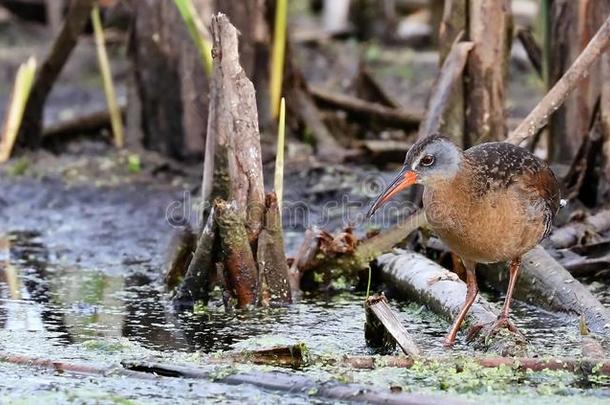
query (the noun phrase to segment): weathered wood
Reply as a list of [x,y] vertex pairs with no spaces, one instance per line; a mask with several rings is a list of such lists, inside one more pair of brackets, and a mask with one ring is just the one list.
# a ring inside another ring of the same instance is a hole
[[[583,50],[595,32],[603,23],[610,13],[610,3],[604,0],[600,1],[587,1],[555,0],[550,2],[549,9],[548,35],[549,43],[549,55],[548,59],[549,71],[548,83],[549,87],[562,77],[569,67]],[[550,129],[552,136],[552,141],[549,145],[550,149],[550,158],[554,161],[566,163],[572,160],[575,153],[588,131],[589,121],[594,109],[594,105],[600,94],[602,79],[600,72],[600,61],[595,61],[587,70],[587,74],[581,76],[573,90],[568,94],[557,113],[550,117]]]
[[[610,336],[610,310],[600,303],[598,299],[594,297],[588,289],[579,282],[541,247],[537,246],[523,256],[521,270],[514,293],[514,298],[533,303],[550,310],[559,311],[578,316],[583,316],[588,326],[594,332],[606,336]],[[490,280],[490,284],[496,286],[507,285],[508,279],[508,272],[503,265],[490,265],[484,267],[478,274],[484,278]]]
[[542,50],[536,42],[535,38],[530,30],[522,27],[517,29],[517,37],[525,50],[529,60],[537,74],[542,78],[543,77],[542,62]]
[[189,226],[179,229],[175,231],[169,244],[169,253],[165,268],[164,284],[169,291],[173,290],[181,281],[186,273],[196,247],[196,237]]
[[[433,311],[450,322],[462,308],[466,295],[466,284],[455,275],[434,262],[419,254],[405,251],[399,254],[395,253],[383,255],[376,260],[383,280],[401,294],[429,307]],[[513,356],[523,354],[525,350],[525,342],[521,336],[504,329],[489,339],[491,325],[496,321],[498,314],[484,298],[479,296],[472,306],[465,323],[471,327],[470,332],[471,337],[476,337],[476,344],[490,352],[496,352],[503,356],[508,355]]]
[[258,121],[258,116],[254,86],[245,73],[239,62],[238,45],[238,32],[225,15],[220,13],[212,18],[213,54],[215,65],[213,81],[217,81],[216,88],[219,92],[218,97],[215,101],[215,113],[217,117],[216,130],[220,139],[228,139],[227,148],[227,157],[230,182],[230,199],[236,202],[238,210],[246,215],[246,224],[249,240],[255,241],[261,229],[265,210],[265,201]]
[[419,128],[418,139],[439,132],[450,137],[457,144],[463,147],[464,133],[463,88],[463,72],[468,56],[474,45],[472,42],[456,42],[450,50],[441,68],[428,103],[425,117]]
[[[142,117],[141,128],[131,128],[131,133],[141,129],[143,139],[139,140],[148,148],[176,158],[188,158],[200,160],[206,137],[208,106],[208,88],[209,82],[199,53],[173,1],[141,0],[132,0],[134,22],[130,45],[130,58],[133,66],[135,90],[132,95],[138,99],[138,103],[129,102],[129,117],[136,116]],[[202,21],[208,23],[213,7],[212,0],[195,0],[193,4]]]
[[216,201],[214,208],[216,212],[215,219],[218,230],[222,251],[225,275],[225,285],[231,293],[237,300],[237,307],[241,309],[254,305],[257,299],[258,285],[258,274],[255,260],[251,248],[242,214],[235,203],[229,204],[222,201]]
[[23,113],[22,123],[17,140],[19,145],[31,148],[36,148],[40,146],[43,124],[43,112],[45,103],[50,92],[78,41],[78,37],[85,27],[94,5],[94,0],[74,0],[70,4],[63,24],[47,56],[37,72],[32,88]]
[[197,301],[206,305],[209,299],[210,281],[213,272],[215,272],[215,258],[216,254],[214,250],[218,247],[217,238],[216,214],[213,208],[209,214],[206,224],[202,231],[191,259],[183,279],[180,284],[172,301],[174,308],[181,311],[188,310],[192,310]]
[[549,238],[550,245],[556,248],[566,248],[578,244],[582,244],[584,239],[592,235],[598,235],[606,231],[610,230],[610,210],[602,210],[596,214],[588,216],[581,222],[574,222],[566,225],[553,231]]
[[[365,325],[365,337],[370,336],[373,332],[377,337],[380,332],[387,333],[395,343],[397,343],[405,354],[415,359],[421,357],[421,351],[412,337],[400,322],[388,304],[385,296],[376,295],[368,298],[365,302],[365,309],[367,316],[367,321]],[[367,343],[372,340],[367,338]]]
[[415,129],[422,119],[422,114],[419,112],[408,111],[403,108],[399,109],[395,109],[387,107],[378,103],[373,103],[350,96],[334,93],[315,86],[310,86],[310,92],[317,102],[324,106],[328,106],[342,110],[352,114],[353,119],[368,122],[372,121],[381,125],[403,129]]
[[272,304],[285,304],[291,302],[291,289],[288,280],[288,266],[285,254],[280,212],[275,194],[270,192],[266,198],[266,210],[264,224],[258,238],[258,246],[257,257],[259,276],[259,292],[262,297],[258,300],[261,304],[266,306]]
[[475,44],[468,57],[466,89],[467,105],[466,110],[466,133],[471,138],[465,142],[467,146],[494,140],[502,140],[506,137],[505,114],[505,80],[507,69],[507,64],[511,43],[511,38],[510,34],[512,21],[509,0],[470,0],[468,10],[468,39]]
[[439,29],[439,60],[441,65],[443,64],[452,47],[453,47],[458,37],[462,35],[468,30],[467,23],[468,0],[445,0],[443,16]]
[[610,18],[609,16],[583,51],[550,90],[514,131],[506,141],[518,145],[529,138],[535,135],[540,129],[546,125],[550,117],[562,104],[574,88],[579,85],[581,79],[588,74],[591,67],[597,60],[607,47],[610,42]]

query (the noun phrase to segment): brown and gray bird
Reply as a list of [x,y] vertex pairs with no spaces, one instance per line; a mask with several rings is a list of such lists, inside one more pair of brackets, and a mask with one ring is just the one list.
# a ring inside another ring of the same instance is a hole
[[397,193],[414,184],[424,185],[423,204],[427,219],[432,229],[453,252],[460,256],[466,270],[467,293],[465,302],[445,340],[445,345],[452,345],[462,323],[477,295],[478,290],[475,272],[476,263],[510,262],[509,284],[504,304],[493,330],[504,327],[517,331],[508,319],[511,300],[521,262],[521,257],[549,234],[554,217],[560,206],[559,183],[547,164],[523,148],[502,142],[484,143],[463,151],[446,137],[439,135],[433,135],[419,141],[408,151],[403,168],[395,179],[377,199],[369,211],[369,216]]

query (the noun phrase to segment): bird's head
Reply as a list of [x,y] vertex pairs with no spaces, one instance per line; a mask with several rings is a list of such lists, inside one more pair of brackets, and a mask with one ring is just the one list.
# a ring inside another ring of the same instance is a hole
[[414,184],[431,185],[440,182],[450,181],[457,175],[463,160],[463,151],[448,138],[444,136],[435,134],[427,137],[415,143],[407,153],[404,164],[400,172],[380,196],[375,200],[367,215],[369,217],[380,207],[398,193],[403,190]]

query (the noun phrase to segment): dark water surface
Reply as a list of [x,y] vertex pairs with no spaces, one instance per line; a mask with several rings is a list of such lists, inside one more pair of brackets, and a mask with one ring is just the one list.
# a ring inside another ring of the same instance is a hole
[[[0,351],[7,353],[69,361],[115,365],[124,360],[151,360],[210,367],[201,363],[202,354],[231,350],[259,348],[280,343],[304,342],[313,354],[334,356],[372,354],[363,342],[363,293],[349,292],[309,295],[290,307],[226,314],[218,291],[205,313],[178,316],[170,311],[159,281],[164,255],[172,230],[165,217],[166,206],[183,195],[180,189],[147,184],[102,188],[90,185],[67,186],[60,181],[40,179],[0,179],[0,227],[5,246],[0,252],[0,259],[5,271],[0,287]],[[110,377],[84,377],[64,376],[32,367],[0,364],[0,402],[24,399],[54,403],[71,401],[94,403],[139,402],[171,403],[179,400],[190,401],[265,403],[309,403],[308,395],[289,397],[247,386],[231,387],[206,381],[186,381],[168,378],[149,381]],[[407,370],[389,369],[370,371],[336,370],[316,367],[299,371],[320,380],[338,379],[383,387],[398,385],[406,389],[431,393],[443,391],[475,400],[482,398],[499,402],[528,401],[546,402],[587,400],[602,403],[608,399],[608,380],[591,381],[560,373],[526,373],[517,378],[512,371],[474,371],[472,376],[447,374],[447,370]],[[512,317],[530,341],[530,353],[539,355],[576,356],[581,352],[576,320],[547,313],[517,302]],[[440,343],[449,325],[424,308],[405,302],[391,301],[404,325],[429,355],[448,355]],[[467,345],[459,342],[452,353],[473,354]],[[487,296],[492,301],[499,302],[501,297]]]

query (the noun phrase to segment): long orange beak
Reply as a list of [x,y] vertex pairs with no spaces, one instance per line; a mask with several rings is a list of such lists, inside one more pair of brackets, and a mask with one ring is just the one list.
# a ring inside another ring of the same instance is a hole
[[369,210],[367,214],[367,218],[371,217],[375,212],[376,210],[401,191],[407,188],[416,183],[416,173],[408,168],[403,168],[397,176],[381,195],[379,195]]

